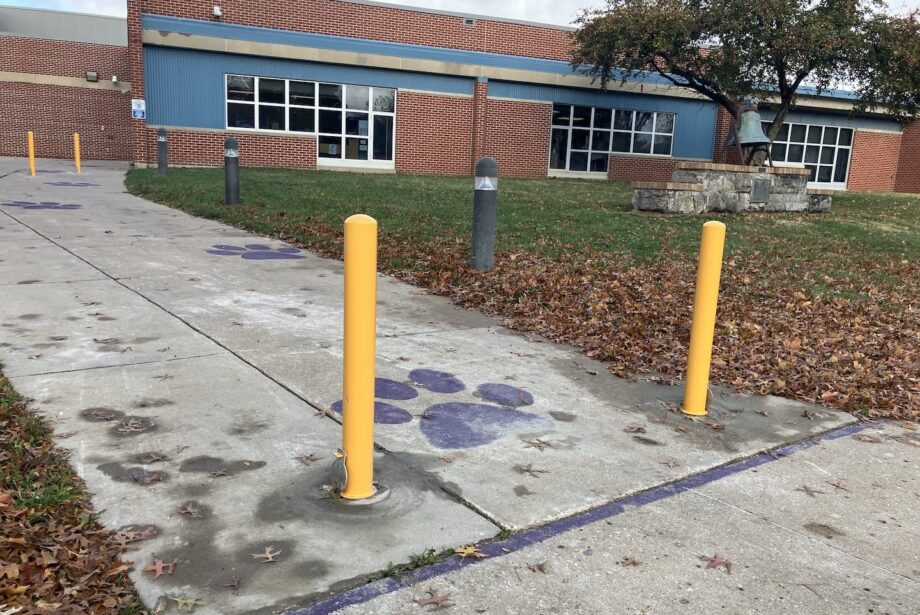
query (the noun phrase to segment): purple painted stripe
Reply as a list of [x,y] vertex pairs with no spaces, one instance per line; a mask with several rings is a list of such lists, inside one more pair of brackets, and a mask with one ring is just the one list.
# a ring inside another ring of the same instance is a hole
[[749,458],[719,466],[674,482],[651,489],[545,525],[518,533],[507,539],[478,546],[489,557],[481,560],[472,558],[465,560],[455,556],[437,564],[418,569],[403,575],[397,579],[387,578],[361,586],[307,606],[287,611],[281,615],[327,615],[351,606],[363,603],[406,587],[444,575],[478,563],[506,555],[592,523],[619,515],[629,510],[665,499],[808,449],[823,441],[835,440],[863,431],[870,423],[858,423],[837,428],[802,441],[780,447],[768,453],[759,453]]

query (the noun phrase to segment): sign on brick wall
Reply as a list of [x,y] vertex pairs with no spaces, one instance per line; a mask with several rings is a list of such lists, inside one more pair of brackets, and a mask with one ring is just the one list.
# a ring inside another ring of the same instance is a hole
[[132,99],[132,106],[131,115],[132,119],[146,120],[146,108],[145,99]]

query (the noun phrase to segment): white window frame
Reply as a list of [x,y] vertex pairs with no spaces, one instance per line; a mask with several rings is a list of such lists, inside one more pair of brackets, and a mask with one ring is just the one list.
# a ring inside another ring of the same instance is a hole
[[[856,136],[856,129],[852,127],[821,124],[809,124],[801,122],[784,122],[784,126],[788,126],[787,140],[776,139],[773,143],[786,146],[786,153],[785,160],[775,162],[777,166],[792,166],[805,169],[809,165],[817,167],[815,181],[808,181],[808,187],[838,190],[846,190],[853,159],[853,146]],[[840,150],[848,150],[848,157],[845,179],[841,182],[833,181],[839,156]],[[802,161],[787,162],[788,158],[788,150],[790,145],[803,145]],[[815,163],[804,162],[808,145],[819,146],[819,161]],[[793,125],[804,126],[806,130],[804,142],[790,141]],[[833,162],[829,164],[820,162],[821,150],[826,147],[834,148]],[[824,143],[824,136],[827,128],[837,129],[838,133],[836,141],[833,145]],[[831,166],[831,182],[817,181],[821,166]],[[820,141],[816,143],[809,143],[808,137],[813,129],[820,129]],[[851,134],[849,145],[840,145],[841,135],[841,130],[849,130]],[[764,126],[768,126],[770,122],[764,122]],[[772,157],[772,144],[771,145],[771,159]]]
[[[548,162],[548,176],[558,176],[596,178],[605,178],[609,175],[610,155],[640,156],[658,158],[672,158],[677,119],[677,112],[667,111],[662,112],[612,108],[587,105],[564,103],[553,103],[553,107],[564,105],[569,107],[569,120],[567,126],[551,123],[550,138],[550,158]],[[652,141],[652,150],[654,150],[655,137],[659,135],[671,137],[671,144],[668,154],[642,153],[636,153],[632,151],[634,142],[636,113],[652,113],[652,132],[639,132],[639,134],[650,134]],[[574,130],[587,130],[589,134],[589,150],[576,150],[588,154],[588,171],[571,171],[572,138]],[[552,151],[553,130],[567,130],[566,151],[566,163],[564,169],[553,168]],[[574,107],[587,107],[591,109],[591,120],[588,128],[574,126]],[[614,135],[618,133],[628,133],[630,137],[630,152],[613,151]],[[614,129],[615,116],[617,111],[632,113],[630,131]],[[610,128],[595,128],[595,115],[597,109],[608,109],[611,113]],[[607,171],[590,171],[591,159],[591,154],[603,153],[607,155]],[[658,114],[668,114],[673,116],[672,133],[656,132]],[[591,148],[595,131],[607,132],[609,136],[608,148],[604,150],[595,150]]]
[[[224,106],[225,118],[224,125],[227,130],[244,132],[295,135],[314,135],[317,140],[317,166],[336,167],[350,167],[394,169],[396,156],[396,119],[397,89],[351,84],[332,83],[328,82],[226,73],[224,83],[225,102]],[[368,113],[368,135],[346,135],[347,96],[348,87],[366,87],[368,91],[368,107],[366,111],[352,109],[351,112]],[[392,131],[390,149],[392,156],[390,160],[374,159],[374,116],[392,117]],[[254,128],[229,127],[229,104],[253,105],[254,109]],[[254,101],[233,100],[227,97],[230,77],[251,78],[254,84]],[[283,108],[285,130],[259,128],[259,114],[261,105]],[[259,81],[264,79],[284,82],[284,103],[260,102]],[[290,104],[290,85],[291,81],[302,83],[312,83],[314,90],[314,106]],[[290,111],[292,109],[312,109],[314,117],[313,130],[309,132],[290,130]],[[320,106],[319,90],[321,85],[334,85],[342,88],[342,108],[324,107]],[[344,143],[347,138],[367,139],[368,160],[346,159]],[[319,132],[319,118],[321,110],[338,111],[341,115],[340,133]],[[337,158],[319,157],[319,138],[324,137],[341,137],[341,155]],[[377,111],[373,110],[375,90],[391,90],[393,94],[393,112]]]

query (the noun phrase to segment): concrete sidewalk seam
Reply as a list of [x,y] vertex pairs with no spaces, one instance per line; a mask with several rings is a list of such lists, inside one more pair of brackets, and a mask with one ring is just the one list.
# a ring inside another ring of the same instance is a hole
[[225,353],[220,352],[209,353],[184,357],[178,357],[167,359],[161,359],[149,361],[142,361],[130,363],[123,363],[108,365],[95,366],[64,370],[35,373],[29,373],[19,374],[9,377],[10,381],[25,378],[74,373],[87,372],[91,371],[135,366],[152,365],[203,358],[219,356]]
[[382,579],[344,592],[308,606],[284,611],[281,615],[327,615],[422,582],[427,581],[478,563],[507,555],[592,523],[614,517],[633,509],[657,502],[733,475],[779,460],[823,442],[855,435],[873,424],[862,422],[847,425],[742,459],[712,468],[696,474],[603,504],[587,511],[518,533],[507,539],[480,545],[480,550],[488,556],[483,559],[464,559],[454,555],[443,562],[409,572],[400,577]]
[[822,547],[829,549],[867,565],[885,573],[892,575],[916,585],[920,586],[920,582],[912,578],[874,563],[842,549],[834,545],[826,543],[810,535],[772,520],[755,512],[693,489],[689,489],[688,492],[716,503],[730,508],[765,522],[772,526],[796,535]]

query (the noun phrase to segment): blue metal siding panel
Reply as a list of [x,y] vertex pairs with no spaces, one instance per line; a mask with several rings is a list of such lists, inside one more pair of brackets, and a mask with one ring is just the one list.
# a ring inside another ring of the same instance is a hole
[[[794,123],[815,124],[861,129],[879,130],[900,132],[902,128],[898,121],[889,119],[865,116],[851,116],[847,114],[812,111],[797,111],[788,113],[785,121]],[[760,112],[762,119],[769,121],[775,117],[775,112],[763,108]]]
[[673,112],[677,115],[672,156],[711,160],[715,129],[717,105],[711,102],[649,95],[536,85],[498,81],[489,81],[489,96],[498,97],[531,100],[648,111]]
[[[327,35],[305,33],[265,28],[152,15],[142,15],[142,25],[144,29],[237,40],[315,48],[408,58],[526,70],[559,74],[572,74],[573,70],[569,62],[527,57],[369,40]],[[648,83],[670,83],[662,77],[654,74],[647,74],[629,81]]]
[[246,75],[321,81],[472,95],[474,80],[466,78],[325,64],[148,46],[144,48],[145,78],[148,124],[221,129],[225,127],[225,110],[224,75],[228,73]]

